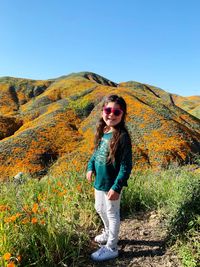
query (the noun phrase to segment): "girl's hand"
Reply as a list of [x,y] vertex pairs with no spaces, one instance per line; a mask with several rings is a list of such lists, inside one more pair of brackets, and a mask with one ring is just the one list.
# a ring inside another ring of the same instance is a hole
[[121,195],[115,191],[111,189],[109,190],[107,195],[109,200],[118,200],[119,199],[119,195]]
[[91,183],[92,182],[92,178],[93,172],[92,171],[88,171],[86,175],[87,180]]

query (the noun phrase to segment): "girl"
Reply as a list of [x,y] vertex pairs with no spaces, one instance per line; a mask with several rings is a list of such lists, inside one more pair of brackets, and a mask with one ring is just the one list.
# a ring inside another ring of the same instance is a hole
[[130,175],[132,167],[132,161],[131,138],[125,126],[125,119],[127,111],[126,103],[123,98],[116,95],[110,95],[105,100],[102,107],[102,112],[95,136],[95,150],[88,164],[86,176],[89,182],[92,182],[92,177],[95,173],[94,189],[95,187],[95,208],[102,220],[104,227],[102,234],[96,236],[95,241],[101,244],[105,244],[105,246],[101,246],[96,252],[92,253],[91,258],[96,261],[100,261],[112,259],[118,257],[118,250],[117,246],[120,222],[120,207],[121,191],[123,186],[127,186],[127,180]]

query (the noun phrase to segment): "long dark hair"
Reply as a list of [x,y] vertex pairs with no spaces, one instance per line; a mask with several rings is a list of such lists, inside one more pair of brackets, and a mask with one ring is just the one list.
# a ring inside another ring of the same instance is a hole
[[[127,106],[125,100],[121,97],[117,95],[108,95],[104,100],[102,107],[102,112],[103,110],[103,109],[109,102],[113,102],[119,105],[123,112],[123,114],[121,120],[118,124],[113,127],[114,128],[113,135],[110,141],[110,149],[109,153],[108,158],[107,160],[113,162],[115,161],[115,157],[117,150],[119,146],[120,140],[121,137],[124,132],[127,133],[128,136],[131,141],[130,136],[127,129],[125,125],[125,121],[127,113]],[[101,117],[97,126],[95,137],[95,149],[97,149],[100,143],[102,137],[105,131],[107,126],[102,117]]]

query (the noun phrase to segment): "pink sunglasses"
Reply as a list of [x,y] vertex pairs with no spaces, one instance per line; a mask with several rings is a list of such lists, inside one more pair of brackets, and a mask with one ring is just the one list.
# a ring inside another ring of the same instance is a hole
[[121,109],[117,109],[109,107],[104,107],[103,110],[106,115],[108,115],[112,113],[116,116],[120,116],[123,112]]

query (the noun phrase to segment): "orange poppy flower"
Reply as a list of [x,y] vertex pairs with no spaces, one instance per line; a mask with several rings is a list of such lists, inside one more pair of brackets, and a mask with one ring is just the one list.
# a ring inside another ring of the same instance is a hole
[[3,256],[4,261],[5,260],[9,260],[11,256],[11,254],[9,253],[5,253]]
[[37,218],[33,217],[35,218],[32,218],[31,222],[34,224],[37,223],[38,219],[37,221]]

